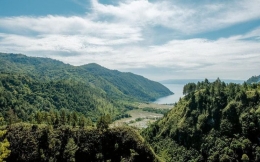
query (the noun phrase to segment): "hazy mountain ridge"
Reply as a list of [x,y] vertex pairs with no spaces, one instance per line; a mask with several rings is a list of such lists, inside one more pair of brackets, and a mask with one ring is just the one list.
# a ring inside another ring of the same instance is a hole
[[246,82],[249,84],[256,83],[260,82],[260,75],[256,76],[253,76],[249,78]]
[[[168,79],[170,80],[166,80],[160,81],[160,83],[165,84],[182,84],[195,83],[200,82],[205,80],[203,79]],[[246,81],[243,80],[229,79],[221,79],[226,83],[234,83],[241,84]],[[211,82],[215,81],[215,79],[207,79]]]

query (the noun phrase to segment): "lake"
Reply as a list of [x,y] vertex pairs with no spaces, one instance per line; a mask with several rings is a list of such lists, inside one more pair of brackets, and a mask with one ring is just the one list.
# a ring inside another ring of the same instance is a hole
[[[154,122],[160,118],[164,117],[163,116],[162,114],[159,114],[151,112],[143,111],[142,108],[148,107],[153,108],[166,109],[170,109],[174,106],[170,105],[157,105],[160,104],[172,104],[179,101],[179,98],[183,96],[183,88],[184,84],[162,84],[165,86],[169,89],[175,94],[171,95],[157,99],[154,103],[156,103],[157,104],[148,103],[150,104],[145,103],[141,103],[139,106],[139,109],[137,109],[131,110],[126,112],[132,116],[129,118],[125,118],[112,122],[114,123],[110,125],[113,126],[118,126],[126,124],[140,128],[146,128],[148,124]],[[136,121],[137,118],[141,118],[141,121]]]
[[158,100],[154,101],[154,103],[161,104],[171,104],[177,102],[178,102],[180,97],[183,97],[183,86],[186,84],[162,84],[174,93],[175,94],[171,95],[157,99]]

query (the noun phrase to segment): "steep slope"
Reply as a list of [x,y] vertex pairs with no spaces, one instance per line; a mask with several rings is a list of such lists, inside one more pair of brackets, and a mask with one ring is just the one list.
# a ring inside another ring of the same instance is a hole
[[10,118],[9,110],[13,110],[18,117],[18,118],[24,121],[28,121],[30,117],[34,114],[39,111],[43,111],[58,110],[64,109],[72,112],[73,111],[81,113],[90,118],[94,121],[102,114],[110,114],[114,118],[118,115],[122,115],[124,110],[124,105],[115,103],[103,93],[100,91],[83,83],[63,80],[57,81],[47,81],[43,82],[32,78],[22,74],[14,74],[0,73],[0,109],[1,113],[6,119]]
[[88,71],[88,72],[97,77],[100,76],[114,85],[118,89],[126,95],[135,96],[145,101],[148,97],[150,101],[151,100],[155,100],[157,98],[171,94],[168,89],[161,84],[160,83],[149,80],[141,76],[133,74],[134,73],[125,72],[125,73],[117,71],[118,70],[110,70],[103,67],[97,64],[93,63],[92,64],[88,64],[83,66],[82,67]]
[[157,154],[162,157],[167,161],[214,161],[219,162],[232,161],[260,161],[260,145],[259,141],[260,129],[260,99],[259,95],[260,89],[260,84],[249,85],[245,84],[241,85],[232,83],[226,84],[218,79],[214,82],[210,83],[206,80],[197,84],[193,83],[188,84],[184,87],[185,97],[180,100],[166,116],[143,131],[143,135],[152,146]]
[[143,77],[129,73],[124,73],[107,69],[95,64],[86,65],[77,67],[54,60],[46,58],[29,57],[19,54],[8,54],[0,53],[0,71],[3,72],[16,73],[29,75],[30,77],[46,81],[51,80],[61,80],[61,79],[77,81],[84,83],[97,89],[105,93],[113,98],[113,99],[126,100],[151,101],[156,99],[156,98],[172,94],[172,92],[162,85],[160,83],[154,82]]

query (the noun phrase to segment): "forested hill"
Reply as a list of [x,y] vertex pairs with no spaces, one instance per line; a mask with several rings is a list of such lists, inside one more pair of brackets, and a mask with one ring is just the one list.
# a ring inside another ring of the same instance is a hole
[[231,83],[227,84],[218,80],[211,83],[206,79],[205,81],[196,83],[190,83],[184,86],[184,93],[187,95],[181,99],[167,115],[157,122],[148,127],[142,134],[152,146],[157,154],[165,159],[165,161],[185,162],[190,161],[198,161],[202,162],[207,161],[217,162],[260,161],[260,83],[256,84],[237,84]]
[[168,89],[157,83],[133,74],[109,70],[98,65],[93,64],[76,67],[52,59],[28,57],[23,55],[7,54],[0,54],[0,161],[14,162],[15,161],[55,161],[59,162],[70,161],[76,161],[80,162],[87,161],[93,162],[100,161],[130,161],[137,162],[142,161],[153,162],[160,161],[151,148],[138,133],[136,130],[125,126],[109,128],[109,124],[114,120],[129,116],[126,112],[129,109],[133,109],[131,102],[138,101],[149,101],[154,99],[171,93]]
[[108,81],[114,85],[122,92],[127,95],[134,96],[144,99],[153,97],[154,99],[160,96],[166,96],[170,94],[172,94],[168,89],[161,84],[157,82],[153,81],[147,79],[142,76],[138,75],[128,72],[120,72],[116,70],[110,70],[103,67],[97,64],[93,63],[92,64],[88,64],[83,66],[81,66],[94,76],[103,78],[107,81]]
[[44,81],[55,80],[53,81],[62,80],[71,80],[81,82],[93,87],[103,92],[108,95],[114,99],[125,100],[150,101],[154,100],[159,97],[166,96],[173,93],[161,84],[147,79],[141,76],[136,75],[131,73],[123,73],[118,71],[112,70],[107,69],[96,64],[91,64],[80,66],[74,66],[67,64],[65,64],[59,61],[47,58],[28,57],[24,55],[18,54],[8,54],[0,53],[0,71],[5,72],[30,75],[30,77]]
[[246,82],[249,84],[253,83],[257,83],[260,82],[260,75],[258,76],[253,76],[249,78]]
[[58,112],[62,110],[67,116],[73,115],[73,113],[79,113],[81,117],[88,118],[94,121],[102,114],[110,114],[113,119],[115,119],[123,114],[125,109],[124,105],[113,101],[103,93],[100,91],[83,83],[63,80],[59,81],[45,81],[43,82],[22,74],[14,74],[0,73],[0,117],[3,117],[11,123],[20,121],[33,122],[37,115],[41,112],[43,116],[43,112],[49,112],[54,111]]

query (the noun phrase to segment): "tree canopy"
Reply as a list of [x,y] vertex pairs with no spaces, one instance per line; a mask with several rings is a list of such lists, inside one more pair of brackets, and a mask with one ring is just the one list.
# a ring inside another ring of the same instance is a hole
[[232,83],[226,84],[218,79],[211,83],[207,80],[196,83],[190,83],[184,86],[184,91],[186,96],[182,98],[170,112],[160,120],[156,122],[141,133],[152,146],[157,154],[167,161],[226,161],[260,161],[260,146],[259,142],[260,126],[260,96],[260,83],[248,85],[246,84],[236,84]]

